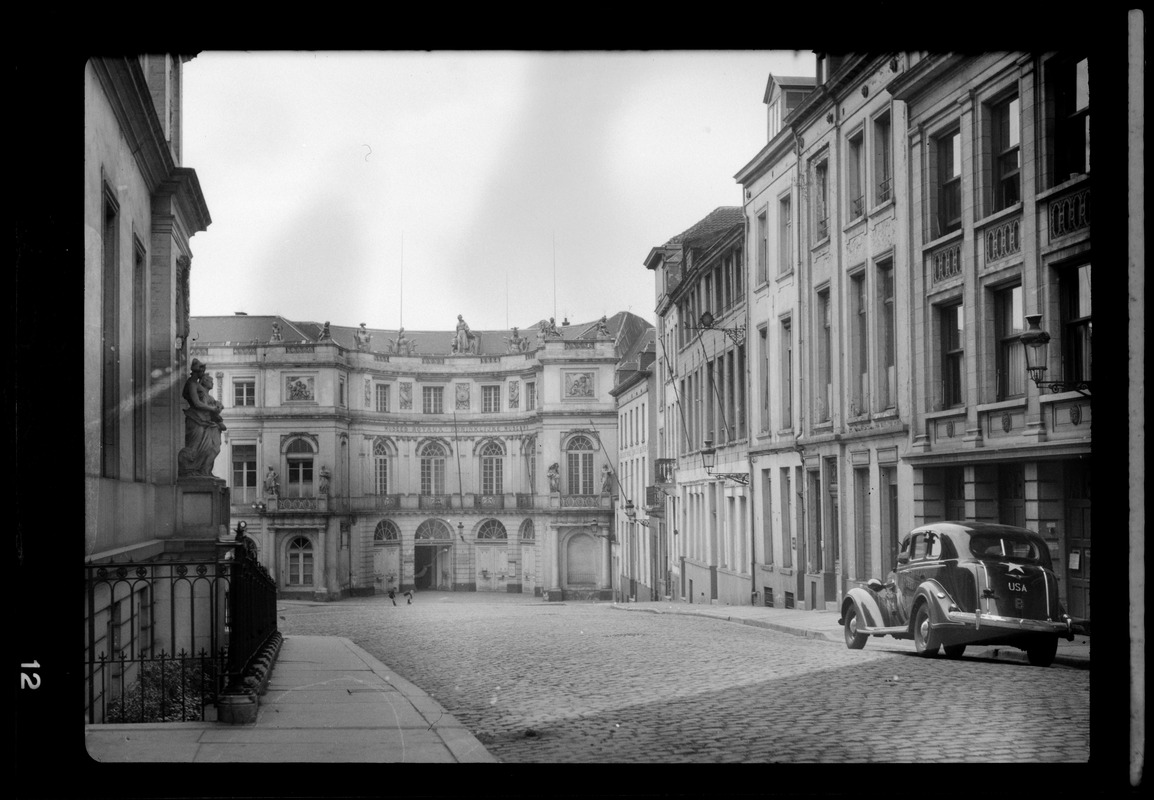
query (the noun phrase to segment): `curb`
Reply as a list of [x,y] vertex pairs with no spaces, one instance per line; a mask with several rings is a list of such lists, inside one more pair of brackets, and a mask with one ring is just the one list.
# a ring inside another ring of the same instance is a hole
[[[722,621],[744,624],[811,639],[842,643],[842,637],[818,630],[805,629],[762,620],[686,610],[651,608],[619,608],[626,611],[640,611],[661,614],[672,614],[716,619]],[[999,648],[987,648],[979,653],[975,653],[976,657],[996,660],[1029,663],[1025,652],[1011,648]],[[1072,668],[1088,670],[1091,666],[1089,659],[1064,656],[1059,653],[1052,663]]]

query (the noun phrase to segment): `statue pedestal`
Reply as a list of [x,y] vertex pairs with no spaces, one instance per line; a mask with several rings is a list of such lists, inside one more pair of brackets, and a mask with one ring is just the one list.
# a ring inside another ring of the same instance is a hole
[[177,538],[216,540],[229,535],[230,515],[230,492],[224,480],[218,477],[180,477],[177,482],[177,522]]

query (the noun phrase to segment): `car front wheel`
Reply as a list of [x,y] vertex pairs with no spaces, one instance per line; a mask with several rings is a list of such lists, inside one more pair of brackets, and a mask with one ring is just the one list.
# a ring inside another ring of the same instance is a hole
[[917,653],[922,656],[929,657],[937,654],[940,646],[937,636],[930,626],[930,618],[927,605],[923,603],[918,606],[915,613],[914,624],[914,640]]
[[851,603],[846,610],[844,618],[844,633],[846,645],[850,649],[863,649],[868,636],[857,632],[858,624],[858,618],[856,606]]
[[1029,663],[1035,666],[1046,667],[1050,666],[1055,658],[1058,640],[1056,636],[1052,637],[1048,637],[1034,644],[1029,645],[1026,649],[1027,657]]

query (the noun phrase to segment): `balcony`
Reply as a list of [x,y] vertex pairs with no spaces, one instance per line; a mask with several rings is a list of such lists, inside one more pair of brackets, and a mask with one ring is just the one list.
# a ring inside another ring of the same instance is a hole
[[418,496],[418,508],[423,509],[448,509],[452,508],[452,495],[436,494],[423,494]]
[[503,509],[505,506],[505,496],[502,494],[473,494],[473,504],[474,508],[483,509]]
[[677,460],[673,458],[661,458],[655,460],[655,475],[657,484],[662,485],[669,485],[674,483],[676,479],[676,466]]

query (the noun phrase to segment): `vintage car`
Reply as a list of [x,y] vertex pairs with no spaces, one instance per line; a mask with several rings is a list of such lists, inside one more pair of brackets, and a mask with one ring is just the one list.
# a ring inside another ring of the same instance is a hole
[[1058,586],[1047,544],[1037,533],[1023,528],[982,522],[960,521],[932,523],[916,528],[902,539],[895,570],[884,585],[877,578],[848,591],[841,608],[846,645],[853,650],[863,648],[869,636],[892,636],[899,639],[913,639],[919,655],[934,656],[942,647],[947,657],[960,657],[968,645],[1001,645],[1025,649],[1030,665],[1049,666],[1054,660],[1059,636],[1073,640],[1073,621],[1059,602]]

